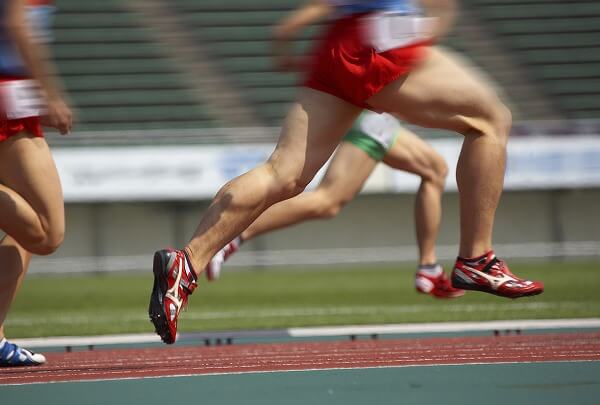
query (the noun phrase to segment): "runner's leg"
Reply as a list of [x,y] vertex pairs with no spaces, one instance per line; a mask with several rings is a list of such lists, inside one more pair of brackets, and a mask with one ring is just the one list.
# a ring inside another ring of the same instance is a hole
[[0,245],[0,327],[2,324],[28,267],[31,252],[38,254],[50,254],[62,243],[64,232],[64,208],[61,187],[57,172],[47,144],[43,138],[36,138],[26,134],[20,134],[0,143],[0,207],[0,211],[4,213],[0,217],[0,227],[8,236],[4,237]]
[[415,218],[416,234],[420,257],[419,256],[419,265],[429,265],[437,263],[437,259],[435,247],[440,225],[442,208],[441,201],[448,169],[444,159],[427,143],[411,132],[402,128],[400,133],[384,158],[384,163],[392,168],[415,174],[421,177],[421,183],[415,199]]
[[511,123],[510,113],[497,97],[492,89],[477,79],[467,66],[445,54],[442,50],[431,48],[425,61],[407,76],[390,84],[368,101],[374,108],[394,113],[406,121],[422,126],[452,130],[461,133],[465,137],[457,168],[457,179],[460,195],[461,233],[459,255],[463,257],[474,257],[490,251],[492,246],[492,231],[495,213],[503,186],[506,155],[506,146]]
[[216,252],[245,229],[266,209],[271,205],[299,194],[333,153],[341,138],[346,133],[361,110],[357,107],[328,94],[303,87],[297,102],[292,106],[284,124],[280,138],[275,150],[266,163],[229,182],[221,188],[200,223],[186,250],[194,268],[198,270],[203,269]]
[[336,216],[347,202],[351,201],[361,189],[375,167],[377,162],[366,153],[353,144],[343,141],[335,153],[329,166],[319,186],[313,191],[302,193],[295,197],[276,204],[268,209],[241,234],[242,240],[247,241],[261,234],[293,225],[311,219],[328,219]]
[[11,236],[5,236],[0,243],[0,266],[1,270],[0,285],[0,339],[5,336],[3,323],[6,318],[10,307],[19,289],[27,271],[31,258],[31,254],[20,246]]

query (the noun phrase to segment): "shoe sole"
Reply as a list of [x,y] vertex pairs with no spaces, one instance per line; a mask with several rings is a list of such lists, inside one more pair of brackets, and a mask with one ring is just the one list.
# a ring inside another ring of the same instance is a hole
[[475,284],[469,284],[463,283],[452,278],[452,287],[465,290],[476,291],[487,293],[501,297],[515,299],[517,298],[534,296],[543,293],[544,289],[526,292],[518,293],[520,294],[508,295],[502,294],[495,290],[490,289],[486,287]]
[[168,288],[168,284],[164,269],[167,263],[165,251],[156,251],[154,257],[153,266],[154,282],[149,305],[149,317],[155,328],[156,333],[160,336],[162,341],[167,344],[173,344],[175,340],[170,331],[166,314],[164,310],[163,299]]

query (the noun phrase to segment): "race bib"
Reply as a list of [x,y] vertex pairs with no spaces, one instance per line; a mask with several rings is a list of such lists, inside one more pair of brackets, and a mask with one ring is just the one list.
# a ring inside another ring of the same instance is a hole
[[370,43],[378,53],[384,52],[393,49],[405,47],[424,40],[431,38],[433,31],[436,19],[432,18],[388,12],[381,12],[374,15],[367,17],[367,35]]
[[38,84],[33,80],[16,80],[0,83],[0,97],[2,97],[2,105],[5,111],[7,119],[11,120],[37,116],[42,116],[45,112],[45,106]]
[[359,124],[360,131],[382,145],[386,150],[390,148],[398,130],[401,128],[399,121],[391,115],[386,113],[380,114],[371,112],[367,112],[361,120]]

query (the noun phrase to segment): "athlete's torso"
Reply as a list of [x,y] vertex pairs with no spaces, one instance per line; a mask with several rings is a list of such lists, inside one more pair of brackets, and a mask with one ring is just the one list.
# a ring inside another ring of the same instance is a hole
[[[12,40],[8,34],[5,26],[7,10],[7,1],[0,0],[0,76],[8,76],[15,77],[28,76],[27,70]],[[50,31],[51,19],[54,8],[53,8],[51,0],[27,0],[27,21],[35,41],[42,42],[47,42],[50,38]]]

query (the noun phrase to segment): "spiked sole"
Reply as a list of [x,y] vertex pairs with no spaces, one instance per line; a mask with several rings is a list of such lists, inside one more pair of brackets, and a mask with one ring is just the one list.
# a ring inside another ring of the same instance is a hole
[[155,251],[153,266],[154,283],[150,299],[149,310],[149,317],[155,328],[156,333],[160,336],[162,341],[167,344],[173,344],[175,341],[175,336],[172,336],[169,328],[166,314],[164,310],[163,298],[168,288],[168,285],[164,270],[167,262],[166,259],[166,251]]

